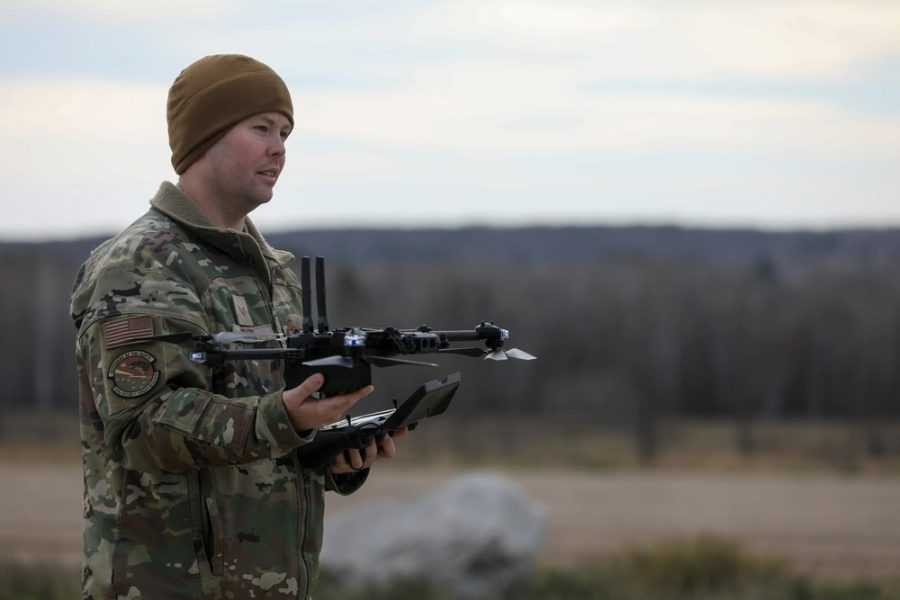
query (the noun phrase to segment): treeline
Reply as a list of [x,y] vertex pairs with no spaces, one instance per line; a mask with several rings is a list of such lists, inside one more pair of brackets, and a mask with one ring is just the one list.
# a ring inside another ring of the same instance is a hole
[[[454,415],[491,413],[532,415],[544,419],[634,423],[651,429],[656,419],[674,415],[742,418],[833,417],[866,420],[900,417],[898,362],[900,347],[900,232],[783,233],[695,231],[672,228],[537,228],[514,230],[302,232],[269,236],[274,245],[299,253],[327,255],[330,324],[411,327],[426,323],[436,328],[459,329],[490,319],[512,331],[512,344],[540,357],[538,361],[493,364],[442,356],[440,372],[463,369],[466,386],[454,408]],[[39,408],[75,411],[74,328],[68,316],[68,297],[77,267],[99,239],[68,242],[0,245],[0,369],[5,409]],[[398,367],[375,375],[389,388],[420,381],[432,375]]]

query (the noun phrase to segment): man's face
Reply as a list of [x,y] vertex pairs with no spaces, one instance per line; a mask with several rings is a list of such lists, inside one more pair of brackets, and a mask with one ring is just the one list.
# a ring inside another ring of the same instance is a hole
[[206,161],[209,169],[207,182],[214,190],[217,197],[231,209],[247,214],[259,205],[267,202],[272,198],[274,186],[285,164],[285,141],[291,130],[290,121],[282,113],[268,112],[253,116],[238,123],[206,153],[202,160]]

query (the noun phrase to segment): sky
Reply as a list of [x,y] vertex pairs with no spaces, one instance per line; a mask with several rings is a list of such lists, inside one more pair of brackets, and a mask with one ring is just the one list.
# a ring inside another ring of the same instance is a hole
[[296,126],[287,144],[287,164],[272,201],[251,215],[264,231],[327,227],[453,227],[469,225],[648,224],[785,230],[900,226],[900,3],[895,0],[657,0],[623,2],[550,0],[116,0],[0,0],[0,240],[55,239],[114,233],[141,215],[162,180],[175,181],[166,134],[165,105],[168,88],[181,69],[206,54],[245,53],[275,68],[292,90]]

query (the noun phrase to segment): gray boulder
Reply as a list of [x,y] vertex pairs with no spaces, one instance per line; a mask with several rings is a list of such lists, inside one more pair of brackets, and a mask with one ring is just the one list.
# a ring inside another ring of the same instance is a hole
[[398,579],[425,581],[453,597],[478,600],[511,597],[530,579],[546,536],[546,512],[513,481],[497,474],[481,473],[461,477],[435,492],[409,501],[373,504],[340,513],[326,522],[321,568],[350,587],[382,586]]

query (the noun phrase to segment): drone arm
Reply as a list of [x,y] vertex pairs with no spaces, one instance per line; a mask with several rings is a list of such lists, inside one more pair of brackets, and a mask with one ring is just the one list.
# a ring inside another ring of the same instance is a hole
[[504,340],[508,339],[509,333],[508,331],[497,326],[490,322],[483,322],[471,330],[433,330],[427,326],[423,326],[414,331],[425,332],[438,337],[441,341],[440,349],[446,349],[450,343],[457,342],[472,342],[483,341],[490,349],[496,349],[502,347]]
[[477,341],[484,339],[474,330],[447,330],[445,331],[435,331],[433,332],[448,342]]
[[302,360],[305,355],[304,350],[292,348],[261,348],[227,349],[200,346],[191,353],[191,360],[195,362],[204,363],[217,367],[227,360],[237,360],[241,359],[258,360],[272,359],[291,360]]

